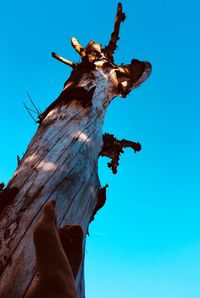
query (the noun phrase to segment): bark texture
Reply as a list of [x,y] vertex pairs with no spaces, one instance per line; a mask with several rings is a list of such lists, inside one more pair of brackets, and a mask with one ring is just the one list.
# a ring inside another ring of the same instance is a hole
[[[5,189],[3,185],[0,186],[0,276],[0,297],[18,298],[25,295],[32,282],[35,272],[35,255],[32,236],[35,225],[41,215],[42,208],[47,201],[56,199],[56,210],[59,228],[66,224],[81,224],[86,238],[88,226],[99,208],[105,204],[105,189],[100,191],[101,187],[98,175],[98,159],[100,155],[110,157],[113,162],[110,166],[116,172],[119,156],[123,147],[129,146],[137,151],[141,149],[137,143],[124,140],[120,141],[106,137],[102,138],[102,128],[106,110],[112,99],[118,95],[124,97],[133,89],[139,86],[151,74],[151,63],[133,59],[130,64],[118,66],[114,63],[113,55],[119,35],[120,23],[126,18],[119,3],[113,32],[108,46],[103,49],[101,45],[92,41],[84,48],[75,38],[72,38],[72,45],[82,58],[79,64],[72,62],[52,52],[52,56],[72,68],[72,73],[59,97],[39,116],[39,127],[22,159],[18,161],[18,168]],[[79,298],[84,297],[84,264],[82,264],[76,282]]]

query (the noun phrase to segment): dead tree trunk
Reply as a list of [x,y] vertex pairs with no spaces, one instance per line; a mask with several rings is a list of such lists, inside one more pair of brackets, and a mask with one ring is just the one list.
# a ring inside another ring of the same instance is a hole
[[[119,157],[123,147],[132,147],[136,152],[140,150],[140,144],[124,140],[119,141],[111,135],[105,135],[102,139],[102,127],[106,110],[112,99],[118,95],[124,97],[133,89],[137,87],[147,79],[151,72],[151,64],[134,59],[130,64],[118,66],[114,63],[113,55],[119,35],[120,23],[126,18],[119,3],[113,32],[109,44],[103,49],[100,44],[91,41],[84,49],[76,39],[72,37],[72,45],[81,57],[81,63],[73,63],[53,53],[53,57],[72,67],[72,74],[65,84],[61,94],[38,118],[39,127],[28,148],[11,180],[5,189],[1,184],[0,203],[1,212],[0,223],[0,278],[0,297],[15,298],[24,296],[33,279],[35,271],[35,257],[32,237],[34,227],[40,216],[42,207],[48,200],[55,199],[59,227],[65,224],[77,223],[81,225],[86,236],[89,224],[98,210],[105,202],[105,189],[101,190],[98,174],[97,164],[99,155],[110,157],[112,161],[108,164],[116,174]],[[78,297],[84,297],[83,265],[77,279]]]

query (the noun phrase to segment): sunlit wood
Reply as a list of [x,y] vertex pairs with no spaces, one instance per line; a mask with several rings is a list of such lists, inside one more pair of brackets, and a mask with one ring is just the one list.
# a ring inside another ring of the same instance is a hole
[[65,64],[73,68],[77,67],[76,66],[76,63],[74,63],[60,56],[54,52],[52,52],[52,57]]
[[83,57],[86,55],[85,50],[74,36],[71,40],[71,43],[74,48],[79,54],[82,58]]
[[[101,44],[90,41],[85,50],[76,39],[72,37],[72,45],[82,58],[80,63],[74,63],[52,52],[53,57],[73,68],[73,69],[60,94],[38,117],[38,128],[29,145],[24,155],[19,161],[16,171],[6,187],[0,182],[0,298],[22,298],[33,284],[36,268],[35,252],[33,242],[33,232],[41,215],[43,206],[52,199],[56,200],[56,210],[58,227],[68,224],[80,224],[84,233],[84,245],[90,222],[94,220],[97,212],[106,202],[106,186],[102,188],[98,174],[98,159],[100,155],[111,158],[108,165],[115,175],[119,162],[119,158],[125,147],[129,147],[136,151],[140,151],[141,147],[139,143],[125,140],[119,140],[111,134],[102,135],[102,129],[107,108],[113,99],[117,96],[126,97],[128,93],[143,83],[151,75],[151,66],[149,62],[133,59],[130,64],[117,66],[114,62],[113,55],[119,35],[119,27],[125,16],[119,3],[114,29],[109,45],[103,50]],[[76,279],[77,298],[85,298],[84,283],[84,259]],[[44,251],[49,249],[45,246]]]

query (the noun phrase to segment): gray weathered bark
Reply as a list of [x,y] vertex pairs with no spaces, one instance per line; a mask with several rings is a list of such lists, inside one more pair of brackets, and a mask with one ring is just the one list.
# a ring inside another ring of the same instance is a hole
[[[112,99],[118,95],[125,97],[130,91],[138,86],[151,74],[151,63],[132,60],[131,64],[119,66],[114,64],[113,55],[118,37],[120,23],[125,17],[120,3],[118,9],[114,29],[108,46],[102,49],[100,44],[91,41],[84,49],[74,37],[71,43],[82,59],[80,64],[73,63],[53,53],[54,57],[72,67],[73,71],[58,99],[48,107],[46,111],[39,116],[39,128],[31,141],[25,154],[20,162],[16,171],[5,189],[1,191],[0,198],[1,213],[0,222],[1,229],[0,234],[0,297],[18,298],[24,296],[33,279],[35,271],[35,257],[32,236],[35,225],[41,214],[41,209],[48,200],[55,199],[59,227],[65,224],[79,223],[82,227],[86,236],[89,223],[97,211],[103,204],[99,203],[101,199],[99,195],[100,185],[97,166],[99,154],[109,156],[113,159],[116,157],[113,152],[118,145],[117,155],[122,151],[122,147],[130,146],[138,151],[138,144],[134,143],[128,145],[113,138],[113,143],[103,144],[102,127],[106,110]],[[83,264],[77,279],[78,297],[84,297]]]

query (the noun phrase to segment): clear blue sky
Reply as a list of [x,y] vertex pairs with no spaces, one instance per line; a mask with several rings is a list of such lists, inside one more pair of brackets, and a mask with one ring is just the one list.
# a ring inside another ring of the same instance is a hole
[[[133,298],[200,298],[200,223],[199,219],[200,199],[200,142],[199,133],[200,125],[199,64],[200,46],[199,38],[200,20],[200,1],[171,1],[140,1],[124,0],[123,5],[128,18],[122,26],[118,50],[115,56],[118,63],[127,63],[133,58],[148,60],[153,64],[153,72],[151,78],[139,88],[133,92],[124,100],[117,97],[109,107],[103,131],[113,133],[119,138],[125,138],[141,142],[143,151],[135,155],[128,148],[121,159],[118,174],[114,176],[106,166],[107,159],[100,160],[99,170],[102,183],[109,183],[109,187],[106,205],[98,214],[90,227],[91,235],[88,239],[86,255],[86,298]],[[44,0],[12,1],[1,2],[0,19],[1,44],[0,49],[0,122],[1,126],[0,167],[0,181],[8,181],[15,169],[17,154],[22,155],[35,131],[36,127],[23,108],[23,101],[27,101],[26,90],[30,93],[35,102],[42,110],[57,97],[69,73],[69,68],[52,59],[50,53],[54,51],[67,58],[76,61],[78,57],[70,45],[70,38],[75,35],[84,45],[92,39],[105,45],[109,39],[112,30],[117,1],[61,1]]]

